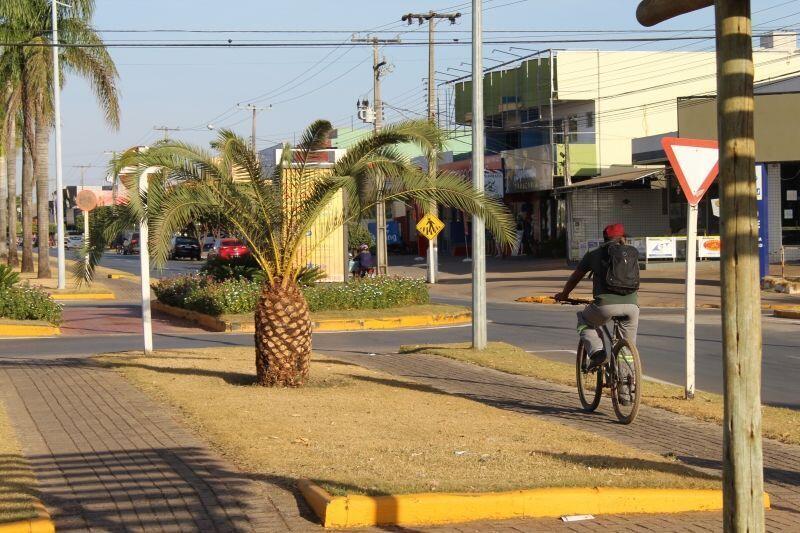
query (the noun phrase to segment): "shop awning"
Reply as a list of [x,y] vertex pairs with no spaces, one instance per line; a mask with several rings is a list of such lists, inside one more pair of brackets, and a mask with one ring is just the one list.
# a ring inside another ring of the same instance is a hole
[[567,192],[581,188],[585,188],[607,186],[613,186],[652,177],[661,177],[664,173],[664,169],[660,168],[654,169],[637,169],[601,176],[578,182],[570,185],[557,188],[556,192]]

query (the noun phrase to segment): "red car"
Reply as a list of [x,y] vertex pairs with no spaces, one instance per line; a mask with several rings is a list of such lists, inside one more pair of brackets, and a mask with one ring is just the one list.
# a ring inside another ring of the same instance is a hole
[[227,260],[248,255],[250,252],[246,245],[239,240],[234,238],[224,238],[216,241],[213,248],[208,252],[209,259],[216,257]]

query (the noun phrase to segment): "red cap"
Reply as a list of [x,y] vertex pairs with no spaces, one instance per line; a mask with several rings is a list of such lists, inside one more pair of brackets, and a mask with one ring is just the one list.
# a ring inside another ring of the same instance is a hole
[[611,224],[605,227],[603,231],[604,238],[609,239],[625,237],[625,230],[623,224],[619,223],[614,223],[616,224]]

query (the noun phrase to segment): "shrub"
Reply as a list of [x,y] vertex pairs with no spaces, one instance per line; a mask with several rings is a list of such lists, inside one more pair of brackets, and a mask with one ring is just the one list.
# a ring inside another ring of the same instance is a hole
[[191,276],[182,276],[178,277],[166,278],[156,282],[151,285],[154,292],[158,300],[165,304],[178,307],[185,307],[185,301],[188,296],[194,292],[203,288],[213,281],[207,277]]
[[[373,309],[380,309],[429,303],[429,296],[424,280],[394,277],[360,279],[349,283],[322,283],[302,288],[311,311]],[[160,280],[152,286],[158,299],[163,303],[215,316],[227,314],[241,314],[255,312],[261,288],[261,283],[243,278],[226,280],[219,282],[210,277],[184,276]]]
[[346,284],[342,283],[318,284],[304,290],[305,295],[311,311],[369,309],[381,309],[429,303],[429,296],[424,280],[398,277],[380,277],[360,279]]
[[251,280],[260,278],[261,270],[257,262],[250,254],[241,257],[229,259],[223,259],[217,256],[207,260],[205,265],[200,270],[200,274],[211,277],[217,281],[224,281],[230,279],[244,279]]
[[261,285],[260,283],[243,279],[232,279],[217,283],[209,283],[192,291],[186,296],[183,306],[188,309],[215,316],[226,314],[237,314],[254,312],[257,304]]
[[0,265],[0,289],[6,289],[11,287],[16,284],[19,280],[19,276],[10,265]]
[[62,320],[62,307],[53,301],[44,290],[26,285],[0,288],[0,317],[16,320],[37,320],[46,321],[53,324],[60,324]]

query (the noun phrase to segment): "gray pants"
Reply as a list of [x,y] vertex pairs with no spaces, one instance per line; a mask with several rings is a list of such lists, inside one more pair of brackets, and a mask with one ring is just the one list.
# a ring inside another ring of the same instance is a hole
[[610,321],[612,317],[626,317],[619,321],[621,334],[635,345],[637,333],[639,314],[639,306],[634,304],[617,304],[601,306],[592,303],[577,313],[578,323],[577,329],[581,339],[590,355],[604,348],[602,341],[595,329],[600,326]]

